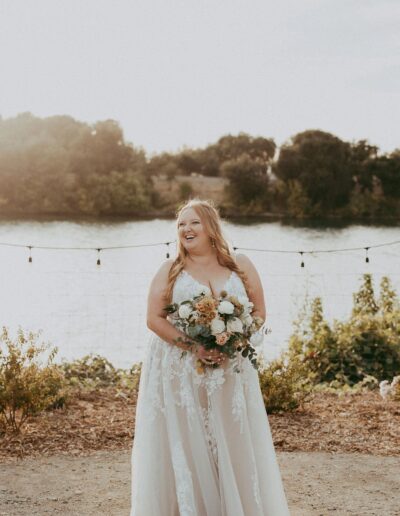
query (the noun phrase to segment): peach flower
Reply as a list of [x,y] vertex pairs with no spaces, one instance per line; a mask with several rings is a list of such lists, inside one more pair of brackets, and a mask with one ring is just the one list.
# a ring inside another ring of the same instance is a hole
[[216,343],[221,346],[222,346],[227,342],[229,338],[229,334],[226,332],[224,332],[217,335],[216,336]]

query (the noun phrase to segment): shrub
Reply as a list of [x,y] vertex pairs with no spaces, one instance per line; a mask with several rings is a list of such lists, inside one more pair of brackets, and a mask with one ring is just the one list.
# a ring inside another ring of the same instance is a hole
[[[39,344],[38,340],[40,333],[26,332],[19,328],[15,339],[11,338],[6,327],[4,327],[0,336],[0,414],[3,426],[11,428],[15,432],[19,432],[21,428],[29,416],[34,415],[50,407],[62,405],[64,398],[63,389],[64,385],[63,376],[53,362],[57,349],[43,343]],[[43,361],[41,356],[48,352],[47,360]]]
[[259,378],[260,386],[266,409],[269,413],[284,411],[291,411],[297,408],[304,402],[310,391],[310,386],[309,381],[305,378],[304,369],[302,365],[299,361],[289,360],[287,356],[283,354],[280,358],[273,361],[267,365],[261,365],[259,372]]
[[119,377],[118,372],[112,364],[105,358],[98,355],[94,355],[87,355],[80,359],[75,360],[71,362],[64,362],[61,364],[61,368],[68,384],[72,386],[93,387],[104,387],[118,383]]
[[92,354],[70,362],[63,362],[60,367],[67,382],[71,387],[94,388],[104,388],[112,386],[121,388],[132,389],[136,389],[140,378],[141,364],[134,364],[130,370],[117,369],[104,357]]
[[329,383],[353,385],[369,376],[373,377],[380,381],[391,378],[400,370],[400,309],[396,294],[391,288],[389,279],[385,276],[381,282],[379,299],[375,298],[371,275],[365,274],[359,291],[354,294],[354,301],[351,316],[347,321],[341,322],[335,320],[332,328],[324,319],[321,298],[315,298],[312,303],[310,319],[301,332],[299,324],[297,330],[291,337],[289,343],[290,356],[299,358],[304,364],[307,376],[315,383]]

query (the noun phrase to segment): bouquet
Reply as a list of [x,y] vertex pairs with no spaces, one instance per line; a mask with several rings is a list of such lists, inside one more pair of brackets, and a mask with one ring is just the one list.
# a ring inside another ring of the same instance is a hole
[[[209,294],[203,293],[191,299],[168,305],[165,309],[173,321],[175,326],[187,335],[189,339],[178,338],[176,342],[183,342],[191,346],[201,344],[206,350],[217,349],[229,358],[234,358],[239,352],[244,357],[249,359],[253,366],[257,368],[256,350],[253,346],[253,339],[260,330],[263,324],[263,319],[251,315],[254,305],[244,296],[228,296],[227,292],[222,291],[220,297],[216,298]],[[205,363],[198,359],[196,370],[200,373],[204,372]],[[219,367],[216,363],[210,367]]]

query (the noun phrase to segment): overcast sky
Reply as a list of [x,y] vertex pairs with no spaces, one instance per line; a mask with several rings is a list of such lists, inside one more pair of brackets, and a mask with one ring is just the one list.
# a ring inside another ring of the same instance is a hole
[[199,147],[215,141],[224,134],[236,134],[241,131],[274,138],[280,144],[299,131],[316,128],[328,131],[348,140],[367,139],[387,152],[400,147],[400,0],[28,0],[0,0],[0,113],[5,119],[27,110],[40,117],[64,113],[88,122],[112,118],[120,122],[127,140],[151,153],[166,150],[179,150],[184,146]]

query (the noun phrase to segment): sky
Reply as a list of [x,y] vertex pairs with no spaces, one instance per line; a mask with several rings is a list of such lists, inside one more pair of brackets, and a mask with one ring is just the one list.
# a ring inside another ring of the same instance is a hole
[[5,119],[27,111],[41,117],[63,114],[91,123],[99,120],[114,119],[120,123],[126,139],[151,154],[206,146],[226,134],[248,133],[254,136],[273,137],[279,146],[298,132],[308,129],[319,129],[330,132],[348,141],[367,139],[386,153],[400,147],[400,0],[57,0],[0,0],[0,115]]

